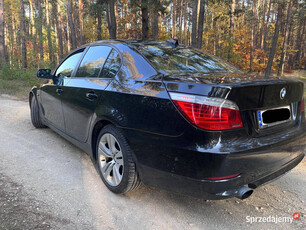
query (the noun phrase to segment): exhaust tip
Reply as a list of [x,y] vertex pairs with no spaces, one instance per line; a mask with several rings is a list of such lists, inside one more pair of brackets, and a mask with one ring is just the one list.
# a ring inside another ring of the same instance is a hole
[[246,187],[240,187],[242,188],[238,189],[238,195],[237,193],[236,197],[242,200],[246,199],[247,198],[252,195],[253,191],[253,189]]

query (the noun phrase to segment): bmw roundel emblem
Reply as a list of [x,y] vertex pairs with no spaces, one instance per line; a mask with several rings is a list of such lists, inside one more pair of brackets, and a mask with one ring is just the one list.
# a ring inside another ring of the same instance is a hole
[[280,92],[280,98],[283,99],[285,98],[286,94],[286,89],[284,88],[282,88]]

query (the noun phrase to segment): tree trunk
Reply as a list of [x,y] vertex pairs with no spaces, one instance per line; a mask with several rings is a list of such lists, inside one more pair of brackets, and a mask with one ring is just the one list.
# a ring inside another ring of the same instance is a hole
[[39,44],[40,56],[40,61],[43,62],[44,60],[44,56],[43,41],[43,39],[44,41],[42,28],[43,22],[42,9],[41,4],[41,0],[38,0],[38,10],[39,14],[38,19],[39,23],[38,28]]
[[287,14],[287,19],[285,27],[285,31],[284,38],[283,46],[281,56],[280,63],[278,71],[278,75],[279,75],[283,74],[285,61],[286,59],[288,43],[289,31],[291,20],[291,13],[293,4],[293,0],[290,0],[288,7]]
[[265,78],[269,78],[270,74],[271,74],[271,70],[276,49],[278,38],[279,33],[280,23],[282,19],[282,13],[283,15],[282,9],[284,5],[284,3],[283,1],[278,3],[278,10],[276,22],[274,34],[272,41],[272,44],[269,56],[269,58],[267,66],[265,73]]
[[177,8],[177,1],[175,0],[173,0],[173,4],[172,11],[173,9],[172,20],[172,38],[176,38],[176,28],[177,14],[176,16]]
[[57,36],[58,48],[59,48],[58,55],[58,56],[61,60],[63,57],[63,45],[62,28],[62,19],[60,5],[59,0],[54,0],[56,1],[52,1],[52,9],[55,21],[55,24]]
[[269,21],[270,17],[271,7],[272,0],[269,0],[269,5],[267,15],[267,19],[264,31],[263,46],[264,51],[267,51],[267,44],[266,40],[267,42],[268,33],[269,23],[270,25]]
[[113,0],[109,0],[107,5],[107,9],[108,13],[107,14],[109,18],[108,17],[107,23],[108,21],[108,26],[110,39],[116,39],[116,34],[117,28],[115,12],[115,1]]
[[68,0],[67,5],[68,22],[68,23],[70,30],[71,46],[72,49],[75,49],[77,47],[76,34],[74,22],[73,17],[73,4],[72,0]]
[[4,0],[0,0],[0,67],[2,66],[5,61],[5,42],[4,25]]
[[84,29],[84,19],[83,0],[78,0],[79,8],[79,13],[80,29],[80,44],[83,45],[86,41],[84,40],[86,40],[83,33]]
[[297,35],[296,49],[298,50],[295,57],[295,65],[297,65],[300,60],[302,56],[302,52],[304,40],[303,39],[305,32],[306,24],[306,20],[302,20],[305,22],[301,23],[300,22],[298,37]]
[[48,45],[49,59],[54,65],[54,56],[52,47],[51,30],[50,20],[49,7],[49,0],[45,0],[45,4],[46,18],[47,35]]
[[188,8],[188,2],[185,2],[184,5],[184,44],[187,45],[188,45],[188,26],[187,28],[188,24],[187,12]]
[[[102,14],[98,12],[97,17],[97,40],[102,40]],[[110,28],[109,9],[107,6],[107,16],[108,28]],[[103,8],[102,7],[102,3],[103,2],[99,1],[99,9]],[[110,29],[109,30],[110,32]]]
[[25,20],[25,15],[24,4],[23,0],[20,0],[20,5],[21,9],[20,14],[20,28],[21,36],[22,54],[22,68],[27,68],[27,51],[26,42],[26,38],[25,33],[26,35]]
[[264,36],[265,20],[265,16],[267,4],[267,0],[264,0],[264,4],[263,9],[261,21],[260,34],[259,36],[260,48],[263,49],[264,40]]
[[155,9],[153,13],[153,21],[152,34],[153,40],[157,41],[158,39],[158,34],[159,30],[158,26],[159,18],[159,14],[157,9]]
[[201,49],[202,48],[202,44],[203,28],[204,22],[205,6],[205,0],[200,0],[200,8],[199,12],[198,27],[197,48]]
[[250,66],[249,71],[252,72],[253,70],[253,53],[254,49],[255,31],[255,20],[256,22],[255,16],[256,4],[256,0],[253,0],[252,9],[252,20],[251,39],[250,56]]
[[143,41],[147,41],[148,39],[148,34],[149,30],[148,23],[149,25],[148,10],[148,0],[141,0],[141,5],[142,21],[142,39]]
[[[230,31],[229,29],[230,35],[230,42],[233,43],[234,29],[234,14],[236,6],[236,0],[232,0],[230,12]],[[232,47],[232,44],[231,45]]]
[[198,0],[193,0],[192,5],[192,26],[191,43],[192,47],[197,47],[197,14]]
[[183,0],[180,0],[179,16],[179,37],[181,43],[183,40],[182,28],[183,12]]

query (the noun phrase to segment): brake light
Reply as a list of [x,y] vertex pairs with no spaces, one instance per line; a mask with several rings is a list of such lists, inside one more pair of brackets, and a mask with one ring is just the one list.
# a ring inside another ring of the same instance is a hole
[[191,95],[178,93],[170,93],[171,98],[177,107],[188,121],[200,128],[208,130],[222,130],[239,128],[243,127],[239,109],[237,105],[233,102],[225,99],[204,97],[204,96]]
[[300,114],[303,114],[304,112],[304,105],[305,107],[304,100],[304,96],[301,101],[300,110]]

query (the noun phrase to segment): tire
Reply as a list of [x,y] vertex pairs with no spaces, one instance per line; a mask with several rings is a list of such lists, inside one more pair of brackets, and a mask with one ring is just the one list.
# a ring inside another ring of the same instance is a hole
[[106,125],[100,132],[97,140],[96,153],[97,165],[100,177],[109,190],[115,193],[120,194],[124,194],[130,192],[139,188],[142,184],[136,169],[136,165],[133,159],[133,155],[131,150],[125,138],[121,132],[115,126],[111,125]]
[[46,126],[42,123],[39,110],[38,104],[36,99],[34,95],[33,94],[31,101],[31,119],[32,123],[35,128],[46,128]]

